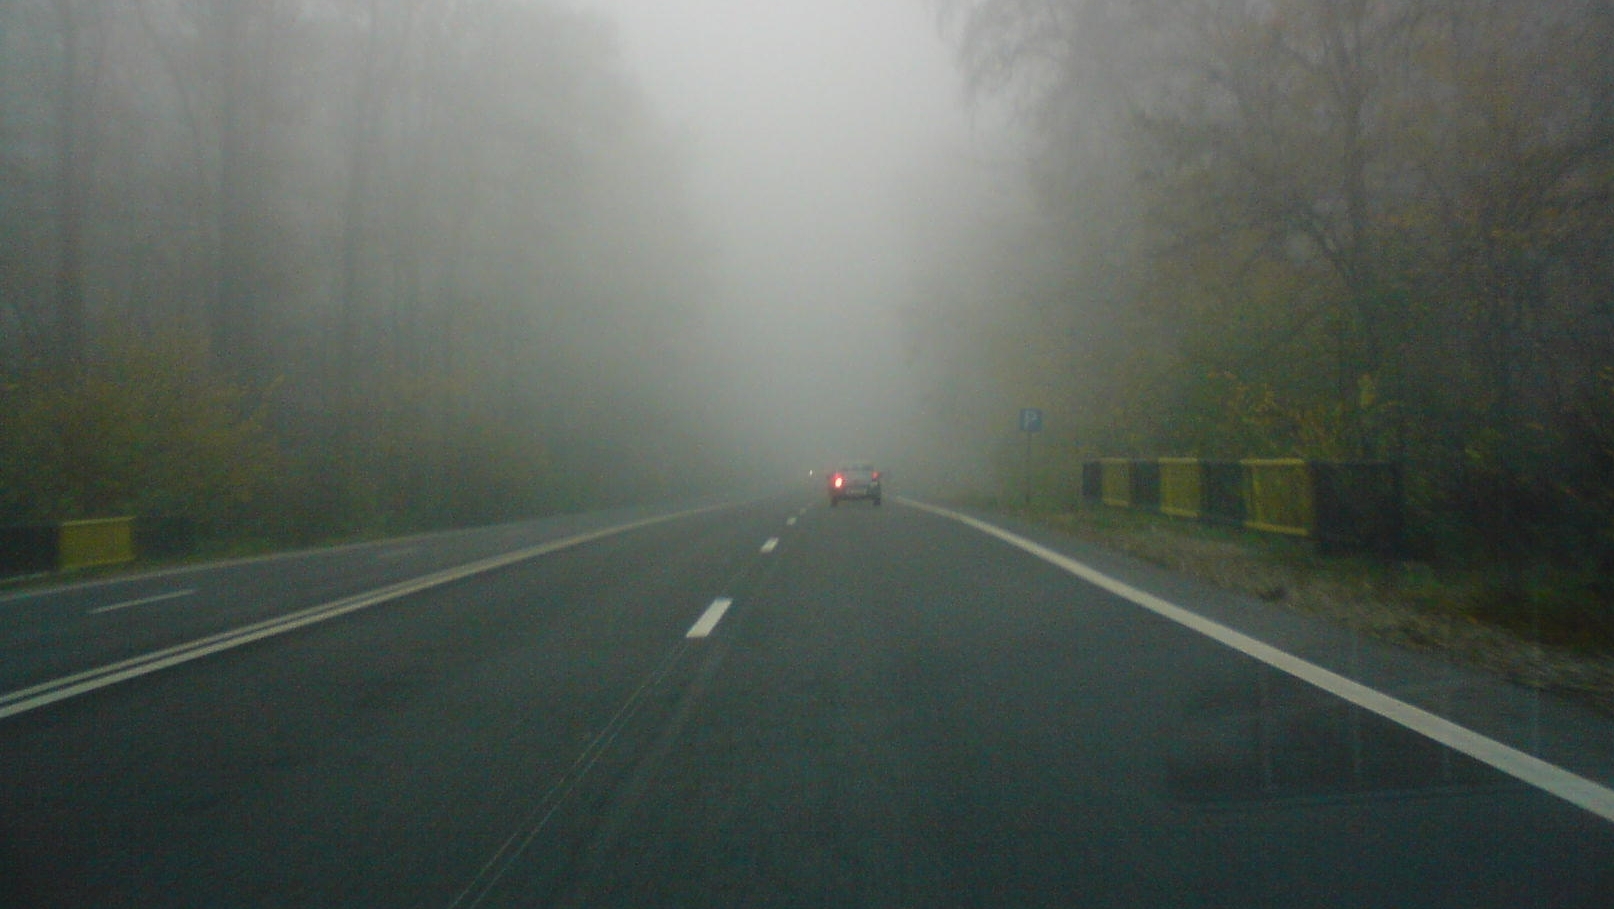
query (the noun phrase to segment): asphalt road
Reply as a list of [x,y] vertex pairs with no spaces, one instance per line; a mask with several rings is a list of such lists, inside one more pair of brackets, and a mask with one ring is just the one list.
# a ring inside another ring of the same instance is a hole
[[[0,597],[0,906],[295,907],[649,906],[1614,907],[1614,815],[1598,812],[1614,774],[1614,725],[1606,719],[1020,527],[1056,552],[1276,648],[1277,655],[1215,639],[972,526],[902,501],[837,507],[805,494],[711,508],[607,533],[656,514],[617,512],[225,565]],[[1369,685],[1367,704],[1381,691],[1464,724],[1458,751],[1296,676],[1287,653]],[[1547,759],[1504,772],[1510,745]]]

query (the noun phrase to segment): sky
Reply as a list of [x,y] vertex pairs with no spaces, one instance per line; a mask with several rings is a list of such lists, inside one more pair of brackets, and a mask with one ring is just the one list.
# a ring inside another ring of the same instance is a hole
[[759,456],[813,462],[844,456],[884,457],[902,435],[901,427],[920,395],[917,374],[904,360],[899,310],[911,302],[916,243],[909,211],[937,166],[967,157],[975,140],[949,52],[923,0],[573,0],[616,21],[624,61],[690,156],[691,199],[713,251],[714,277],[706,353],[740,425],[754,426]]

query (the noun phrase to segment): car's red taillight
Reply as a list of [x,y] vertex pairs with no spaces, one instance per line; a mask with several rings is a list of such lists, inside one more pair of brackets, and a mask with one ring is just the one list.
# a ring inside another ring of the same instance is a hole
[[880,473],[877,471],[873,471],[871,475],[871,479],[877,481],[880,477]]
[[833,486],[838,489],[843,487],[844,483],[844,479],[843,476],[836,474],[832,480]]

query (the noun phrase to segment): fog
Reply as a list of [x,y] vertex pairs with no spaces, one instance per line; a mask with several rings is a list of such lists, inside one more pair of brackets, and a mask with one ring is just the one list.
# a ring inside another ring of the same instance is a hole
[[[1410,505],[1433,547],[1490,546],[1510,558],[1521,521],[1577,560],[1612,551],[1607,456],[1614,434],[1609,175],[1614,173],[1614,20],[1598,0],[1405,0],[1344,4],[1326,0],[883,0],[11,0],[0,9],[0,521],[45,521],[132,513],[178,515],[220,536],[323,539],[794,483],[842,456],[877,460],[897,491],[997,495],[1031,487],[1046,506],[1072,503],[1086,457],[1395,459],[1418,478]],[[1027,484],[1019,408],[1044,410]]]
[[594,0],[589,6],[614,21],[625,60],[690,156],[690,194],[698,222],[710,243],[713,284],[700,348],[712,371],[706,377],[740,445],[779,474],[825,466],[839,456],[898,461],[930,443],[922,432],[927,383],[902,314],[923,305],[917,271],[925,266],[928,243],[914,210],[956,167],[980,153],[957,73],[930,8],[909,0],[789,0],[761,3],[738,0]]
[[35,521],[71,513],[178,512],[227,537],[245,526],[308,536],[453,523],[801,480],[841,457],[876,458],[893,477],[949,451],[932,368],[943,349],[922,342],[936,265],[956,248],[981,137],[966,114],[949,50],[926,3],[520,0],[377,2],[366,0],[141,0],[126,5],[28,0],[0,7],[0,377],[11,417],[0,474],[0,514]]

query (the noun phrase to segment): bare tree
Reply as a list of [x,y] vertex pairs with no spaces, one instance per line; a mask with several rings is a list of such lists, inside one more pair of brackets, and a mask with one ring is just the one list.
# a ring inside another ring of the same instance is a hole
[[86,341],[85,287],[85,238],[90,181],[96,155],[93,108],[102,57],[100,51],[102,4],[97,0],[53,0],[61,44],[60,68],[56,90],[57,164],[55,202],[58,243],[55,271],[56,344],[58,361],[75,370],[83,361]]

